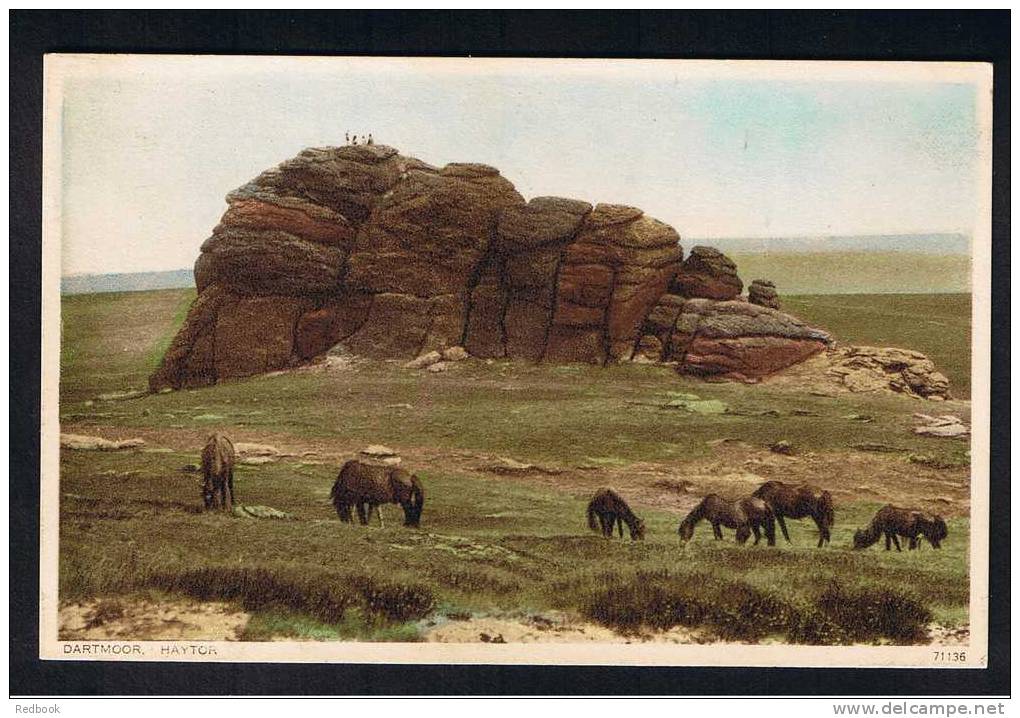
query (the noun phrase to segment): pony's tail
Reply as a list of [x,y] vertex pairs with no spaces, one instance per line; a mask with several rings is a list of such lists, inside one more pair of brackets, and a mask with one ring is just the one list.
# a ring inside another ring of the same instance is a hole
[[411,476],[411,496],[413,516],[413,525],[416,526],[419,524],[425,500],[425,494],[423,486],[416,476]]
[[341,495],[340,490],[344,475],[351,461],[344,464],[331,488],[330,495],[331,502],[339,515],[343,518],[344,509],[346,503]]
[[587,516],[588,526],[591,531],[596,532],[600,531],[597,521],[596,513],[594,503],[592,500],[587,507]]
[[820,499],[820,503],[823,515],[826,522],[827,526],[831,527],[834,523],[834,506],[831,494],[829,491],[822,491]]

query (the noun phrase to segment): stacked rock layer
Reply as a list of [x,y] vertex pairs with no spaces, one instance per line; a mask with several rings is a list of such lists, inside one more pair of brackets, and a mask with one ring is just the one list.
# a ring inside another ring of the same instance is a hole
[[758,378],[823,350],[830,337],[780,312],[735,300],[743,286],[731,261],[713,248],[696,247],[685,263],[677,231],[633,207],[548,197],[525,200],[495,167],[455,162],[439,169],[380,144],[308,149],[227,195],[228,208],[196,260],[195,277],[199,294],[150,383],[152,390],[208,385],[225,378],[251,375],[307,363],[336,347],[365,357],[406,359],[450,346],[463,346],[472,356],[597,364],[633,360],[674,361],[686,372]]

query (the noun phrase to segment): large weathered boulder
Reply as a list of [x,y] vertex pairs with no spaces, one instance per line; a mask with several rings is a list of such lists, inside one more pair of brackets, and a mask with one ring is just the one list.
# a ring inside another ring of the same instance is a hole
[[[717,301],[698,298],[684,301],[680,307],[667,340],[663,342],[663,360],[676,362],[680,372],[703,376],[720,376],[741,380],[754,380],[788,367],[824,350],[833,340],[826,332],[808,326],[796,318],[778,311],[741,301]],[[646,324],[646,330],[656,328]]]
[[756,378],[824,347],[827,337],[789,317],[746,302],[727,302],[743,289],[732,262],[715,250],[697,246],[685,263],[677,231],[634,207],[555,197],[523,198],[495,167],[471,163],[451,163],[439,169],[382,145],[310,148],[227,194],[227,208],[194,265],[198,296],[149,384],[152,390],[207,385],[226,378],[284,369],[338,352],[378,358],[409,359],[455,348],[468,355],[559,362],[669,361],[692,373]]
[[779,297],[773,282],[766,280],[754,279],[748,289],[748,300],[750,303],[774,309],[780,309]]
[[744,285],[737,275],[735,263],[720,251],[712,247],[694,246],[677,274],[671,286],[671,292],[689,298],[704,298],[722,301],[733,299],[740,295]]

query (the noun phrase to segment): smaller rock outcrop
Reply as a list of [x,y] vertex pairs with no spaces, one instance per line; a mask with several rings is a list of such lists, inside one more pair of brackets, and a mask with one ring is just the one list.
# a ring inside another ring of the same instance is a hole
[[737,268],[733,261],[717,249],[705,246],[696,246],[691,249],[689,256],[683,263],[671,285],[671,292],[686,298],[703,298],[724,301],[734,299],[742,293],[743,285],[737,274]]
[[936,370],[935,364],[924,354],[911,350],[887,347],[850,346],[836,350],[831,357],[831,365],[827,372],[845,388],[853,392],[869,392],[887,390],[932,400],[942,400],[951,398],[948,378]]
[[715,301],[703,298],[685,299],[676,295],[664,295],[648,315],[638,347],[643,356],[654,356],[656,346],[651,338],[658,339],[661,346],[659,356],[661,361],[675,362],[681,373],[703,376],[716,376],[739,380],[755,380],[778,371],[820,352],[832,343],[832,339],[826,332],[810,327],[794,317],[775,310],[741,301]]
[[772,281],[760,279],[754,279],[748,289],[748,300],[750,303],[774,309],[780,309],[779,297],[774,284]]

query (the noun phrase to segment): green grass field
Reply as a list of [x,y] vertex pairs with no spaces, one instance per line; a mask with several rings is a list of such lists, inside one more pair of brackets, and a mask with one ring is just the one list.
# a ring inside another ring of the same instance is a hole
[[[512,362],[464,362],[439,375],[401,370],[398,363],[365,363],[353,371],[288,373],[118,402],[93,401],[101,392],[143,387],[194,293],[172,291],[64,297],[61,411],[64,432],[147,437],[145,450],[113,453],[61,452],[61,599],[149,595],[233,601],[253,614],[243,637],[254,641],[279,636],[319,639],[416,640],[427,622],[471,615],[528,615],[556,610],[623,631],[685,625],[739,640],[778,640],[814,643],[924,640],[908,626],[932,620],[948,625],[965,624],[968,593],[966,508],[948,511],[951,538],[940,552],[851,551],[850,538],[882,502],[873,493],[854,498],[851,489],[866,481],[875,489],[928,497],[966,481],[967,444],[916,437],[906,422],[918,403],[900,396],[819,397],[770,386],[704,383],[656,366],[533,366]],[[609,479],[626,494],[632,467],[654,465],[678,480],[721,462],[729,472],[752,471],[770,442],[789,440],[801,456],[789,468],[841,493],[831,546],[816,550],[814,527],[790,521],[793,544],[768,548],[713,541],[706,525],[685,548],[676,536],[680,508],[669,498],[635,506],[650,528],[646,542],[608,541],[588,533],[583,514],[586,495]],[[342,525],[327,500],[338,462],[295,458],[237,470],[238,500],[292,512],[294,521],[255,520],[201,512],[197,475],[181,468],[197,462],[202,437],[216,428],[234,436],[346,455],[371,442],[397,448],[426,485],[428,495],[422,531],[401,528],[396,507],[385,508],[386,528]],[[912,346],[918,316],[931,316],[922,299],[889,312],[888,297],[861,298],[859,306],[884,322],[891,343]],[[565,472],[535,480],[503,478],[476,469],[477,456],[508,456]],[[796,297],[787,302],[788,309],[839,333],[831,297]],[[672,390],[725,402],[726,414],[702,415],[660,408]],[[905,633],[859,620],[878,604]],[[855,456],[855,445],[894,443],[899,454]],[[877,330],[869,321],[844,322],[862,343]],[[944,470],[916,468],[909,455],[931,456]],[[715,445],[721,437],[749,447],[743,455]],[[947,317],[967,306],[959,302],[942,306]],[[858,606],[850,612],[832,610],[833,594],[842,606]]]
[[911,294],[921,296],[947,292],[963,293],[970,292],[971,261],[969,256],[899,251],[849,251],[835,252],[785,251],[767,251],[752,253],[735,252],[729,255],[737,265],[740,276],[748,286],[754,278],[770,279],[775,282],[780,295],[867,295],[879,293]]

